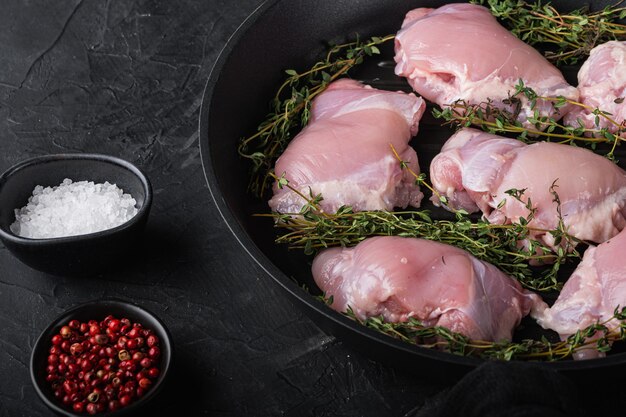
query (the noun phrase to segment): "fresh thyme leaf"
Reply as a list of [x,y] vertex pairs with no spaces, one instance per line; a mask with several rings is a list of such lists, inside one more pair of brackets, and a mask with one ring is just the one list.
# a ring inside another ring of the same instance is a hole
[[277,184],[279,188],[280,189],[281,189],[285,187],[289,184],[289,181],[285,178],[284,174],[277,180]]

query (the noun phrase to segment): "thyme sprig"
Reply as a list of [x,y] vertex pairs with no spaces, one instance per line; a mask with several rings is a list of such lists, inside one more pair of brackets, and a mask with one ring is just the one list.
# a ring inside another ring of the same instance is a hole
[[[514,92],[500,103],[489,100],[475,104],[470,103],[464,100],[458,100],[451,104],[443,106],[443,110],[433,109],[433,117],[443,120],[443,125],[449,125],[457,128],[475,126],[490,133],[513,134],[519,139],[525,142],[545,140],[563,144],[578,145],[585,145],[595,150],[598,144],[605,143],[612,145],[605,157],[614,160],[614,153],[618,145],[626,139],[626,121],[619,122],[615,120],[609,112],[560,96],[554,97],[539,96],[532,88],[526,86],[523,81],[519,80]],[[554,117],[542,116],[536,108],[539,101],[552,102],[556,109],[569,105],[580,107],[585,109],[595,116],[593,128],[587,128],[580,120],[577,126],[569,126],[557,121]],[[519,120],[523,99],[527,101],[533,113],[527,120],[531,126],[523,125]],[[603,121],[614,128],[601,127]]]
[[612,6],[608,6],[598,12],[591,12],[584,8],[578,9],[565,13],[558,12],[549,2],[543,3],[539,1],[532,3],[521,0],[471,0],[476,4],[485,4],[494,16],[505,22],[513,34],[530,45],[551,45],[557,49],[545,51],[546,58],[558,64],[575,64],[580,59],[586,57],[595,46],[610,40],[620,40],[626,36],[626,26],[618,21],[626,17],[626,7],[618,7],[621,1]]
[[520,359],[550,361],[556,361],[569,358],[575,353],[588,349],[604,353],[610,351],[614,342],[626,340],[626,307],[622,308],[616,307],[612,316],[607,320],[589,325],[573,334],[563,341],[554,343],[549,341],[544,336],[539,340],[527,339],[517,342],[495,342],[472,340],[465,336],[440,326],[426,326],[419,319],[411,318],[404,322],[388,322],[382,317],[370,317],[363,320],[358,318],[350,308],[344,314],[348,317],[367,327],[405,342],[428,348],[435,348],[459,355],[504,360]]
[[241,141],[238,148],[240,155],[251,160],[253,164],[251,175],[250,190],[260,197],[268,188],[271,182],[271,174],[275,161],[284,150],[294,134],[309,122],[312,100],[324,91],[331,82],[347,74],[349,70],[363,62],[365,57],[380,54],[378,46],[394,38],[394,34],[382,37],[374,37],[365,41],[357,41],[332,46],[323,60],[316,63],[308,70],[301,72],[289,68],[284,72],[289,76],[279,88],[271,104],[271,110],[264,121],[258,126],[257,132]]
[[[307,254],[312,254],[321,249],[336,246],[353,246],[371,236],[394,236],[422,238],[456,246],[467,251],[477,258],[492,264],[519,281],[524,287],[538,291],[558,290],[561,286],[558,277],[559,268],[570,259],[581,257],[575,247],[580,241],[569,235],[562,220],[554,230],[541,229],[529,226],[536,212],[530,200],[524,201],[530,214],[515,224],[492,224],[482,220],[473,222],[463,210],[455,212],[456,220],[435,220],[426,210],[388,212],[384,211],[366,211],[354,212],[350,206],[342,206],[334,213],[323,212],[319,204],[323,199],[322,195],[305,194],[292,187],[285,178],[278,178],[279,186],[288,188],[306,201],[299,213],[268,213],[255,216],[273,218],[275,228],[283,231],[276,239],[277,244],[286,244],[289,248],[303,250]],[[534,237],[541,234],[551,234],[557,247],[554,251]],[[523,190],[511,190],[511,196],[523,202]],[[538,271],[529,265],[551,265],[546,270]],[[551,191],[557,196],[554,183]],[[519,241],[525,241],[525,245],[520,247]]]
[[449,206],[447,198],[439,193],[426,179],[426,174],[422,173],[418,174],[411,169],[408,162],[403,160],[393,145],[394,144],[390,144],[391,151],[399,162],[401,170],[407,170],[414,178],[414,184],[417,186],[423,186],[430,190],[432,194],[436,197],[440,204],[446,207],[446,209],[454,213],[458,213],[464,215],[469,214],[462,210],[458,210],[454,208]]

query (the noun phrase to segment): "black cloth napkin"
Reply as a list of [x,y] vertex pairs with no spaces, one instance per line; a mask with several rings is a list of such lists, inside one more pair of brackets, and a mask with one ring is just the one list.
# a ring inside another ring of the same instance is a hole
[[536,364],[517,362],[492,362],[485,363],[465,376],[456,385],[427,402],[414,417],[457,417],[461,416],[474,417],[562,417],[572,417],[583,416],[577,387],[567,378],[559,373]]

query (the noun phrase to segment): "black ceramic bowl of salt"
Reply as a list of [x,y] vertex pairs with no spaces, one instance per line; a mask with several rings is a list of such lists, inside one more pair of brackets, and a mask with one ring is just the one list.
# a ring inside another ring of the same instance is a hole
[[[0,176],[0,238],[6,247],[22,262],[35,269],[54,275],[68,275],[72,276],[93,275],[116,266],[128,259],[129,254],[134,253],[148,216],[152,200],[152,191],[149,179],[134,165],[117,157],[95,154],[58,154],[32,158],[17,164],[9,169]],[[136,200],[137,213],[131,219],[116,227],[92,233],[70,236],[47,238],[29,238],[18,236],[10,227],[16,220],[15,210],[26,206],[36,186],[55,187],[61,184],[65,179],[70,179],[75,182],[82,181],[90,181],[97,184],[108,182],[115,185]]]

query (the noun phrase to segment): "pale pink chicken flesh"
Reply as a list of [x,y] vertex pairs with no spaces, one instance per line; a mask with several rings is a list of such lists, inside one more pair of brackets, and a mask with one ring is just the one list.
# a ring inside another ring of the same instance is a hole
[[389,322],[402,322],[413,316],[425,324],[442,326],[476,340],[487,340],[492,341],[511,340],[513,330],[535,305],[543,303],[537,295],[522,289],[519,283],[490,264],[480,261],[461,249],[436,242],[420,239],[396,237],[373,237],[365,240],[353,248],[334,248],[323,251],[314,260],[312,270],[315,281],[326,296],[334,299],[330,307],[343,313],[350,307],[359,319],[381,315]]
[[[552,230],[557,229],[559,218],[551,187],[556,180],[555,192],[559,195],[563,220],[569,234],[580,239],[596,242],[603,242],[619,233],[626,224],[626,173],[609,160],[588,150],[567,145],[544,142],[528,145],[516,140],[504,138],[477,130],[466,128],[455,133],[444,145],[441,152],[433,160],[430,167],[430,174],[433,186],[442,195],[447,197],[449,207],[474,212],[480,209],[490,223],[505,224],[519,222],[521,217],[528,218],[530,213],[525,204],[529,197],[536,212],[530,226],[539,229]],[[554,237],[549,233],[536,232],[533,236],[554,249]],[[525,190],[519,200],[505,193],[512,189]],[[433,203],[438,204],[438,199],[433,197]]]
[[[401,163],[393,152],[393,148],[413,172],[420,173],[417,155],[409,145],[410,138],[417,133],[419,121],[425,109],[424,101],[413,94],[378,90],[350,79],[342,79],[331,84],[326,91],[314,100],[309,124],[296,136],[276,163],[275,174],[286,178],[291,186],[307,196],[322,194],[321,209],[327,212],[334,212],[343,205],[350,205],[355,211],[372,210],[390,210],[396,207],[419,206],[423,196],[408,169],[402,169]],[[301,196],[286,187],[279,189],[277,182],[274,186],[274,195],[268,204],[275,211],[283,213],[298,213],[305,202]]]
[[[555,304],[550,308],[538,306],[532,315],[542,327],[556,331],[564,339],[582,329],[597,322],[604,322],[610,319],[617,307],[626,307],[626,262],[623,255],[626,250],[626,231],[622,231],[618,235],[596,247],[591,247],[586,250],[582,261],[564,286]],[[585,349],[577,353],[575,359],[586,359],[605,355],[593,349]],[[620,324],[614,320],[606,324],[611,330]]]
[[[610,41],[592,49],[589,57],[581,67],[578,74],[580,101],[591,108],[575,107],[565,118],[565,124],[577,127],[581,124],[588,129],[596,129],[607,128],[610,132],[615,133],[626,118],[626,104],[624,100],[626,93],[626,42]],[[610,114],[615,124],[603,117],[598,118],[598,126],[595,122],[596,116],[592,111],[597,108]]]
[[[560,71],[534,49],[517,38],[498,23],[487,8],[478,5],[458,3],[445,5],[436,9],[424,8],[414,9],[407,14],[395,41],[396,74],[407,78],[409,83],[419,95],[444,107],[460,99],[473,104],[494,100],[494,105],[505,107],[502,100],[513,94],[520,78],[540,96],[562,96],[575,101],[578,97],[578,91],[566,82]],[[570,110],[571,106],[567,105],[558,110],[548,101],[538,100],[536,109],[543,116],[549,116],[558,119]],[[526,99],[517,120],[529,125],[525,120],[534,113]]]

